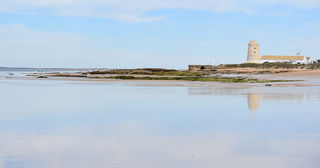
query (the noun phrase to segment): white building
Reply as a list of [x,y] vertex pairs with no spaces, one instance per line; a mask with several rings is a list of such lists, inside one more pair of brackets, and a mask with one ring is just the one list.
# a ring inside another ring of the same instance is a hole
[[296,64],[300,63],[301,64],[307,64],[312,63],[312,61],[310,57],[302,56],[300,56],[300,50],[298,50],[298,52],[296,56],[289,56],[271,55],[263,55],[261,58],[259,55],[259,45],[256,41],[252,40],[251,40],[248,45],[248,52],[247,59],[247,63],[263,63],[268,62],[272,63],[277,62],[284,62]]
[[301,64],[307,64],[312,63],[311,59],[310,57],[300,56],[284,56],[268,55],[263,55],[261,58],[261,63],[265,63],[267,62],[272,63],[277,62],[281,62],[285,63],[284,62],[296,64],[300,63]]

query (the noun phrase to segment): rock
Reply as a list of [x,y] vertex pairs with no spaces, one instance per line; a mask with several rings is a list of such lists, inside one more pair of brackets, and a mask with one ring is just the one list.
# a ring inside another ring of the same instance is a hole
[[36,78],[49,78],[46,76],[39,76]]

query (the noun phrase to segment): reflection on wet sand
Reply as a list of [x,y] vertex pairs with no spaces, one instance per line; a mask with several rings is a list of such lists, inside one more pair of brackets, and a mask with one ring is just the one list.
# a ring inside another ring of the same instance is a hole
[[247,92],[248,88],[247,88],[244,86],[240,87],[228,86],[221,86],[217,87],[188,87],[188,91],[189,95],[237,95],[242,94]]
[[248,98],[248,106],[250,110],[254,111],[259,109],[260,103],[260,94],[256,93],[248,93],[247,100]]
[[68,168],[72,167],[83,168],[93,167],[98,168],[110,167],[133,168],[171,168],[182,167],[187,168],[210,167],[233,168],[245,167],[248,168],[283,168],[287,167],[294,168],[299,168],[304,165],[309,168],[316,168],[318,165],[316,160],[320,153],[319,150],[320,145],[319,136],[309,135],[298,135],[301,137],[288,137],[284,139],[277,139],[259,134],[230,134],[180,135],[149,135],[141,133],[134,133],[130,132],[110,136],[104,135],[95,136],[86,131],[76,135],[73,133],[53,135],[14,135],[1,133],[0,136],[5,138],[0,139],[0,164],[5,168],[21,167],[40,168]]
[[[203,83],[191,84],[146,82],[73,82],[41,80],[33,81],[6,80],[0,84],[0,89],[5,96],[0,96],[0,168],[67,168],[71,167],[82,168],[92,167],[97,168],[111,167],[116,168],[155,168],[170,167],[196,168],[203,167],[236,168],[240,167],[253,168],[298,168],[302,167],[319,168],[320,144],[320,114],[319,93],[308,94],[305,88],[296,88],[292,91],[285,88],[253,86],[246,84],[229,84]],[[248,117],[248,108],[258,112],[259,116],[252,120]],[[308,91],[314,92],[314,87]]]
[[260,105],[260,100],[261,102],[270,101],[286,101],[288,100],[301,101],[305,99],[309,99],[310,97],[310,95],[308,94],[277,94],[279,95],[271,94],[262,94],[262,95],[258,93],[248,93],[248,106],[250,110],[255,111],[259,109]]
[[243,88],[223,87],[225,88],[217,87],[189,87],[188,89],[189,91],[189,95],[235,95],[233,96],[240,95],[247,95],[247,101],[249,110],[253,111],[257,111],[260,107],[263,102],[270,101],[286,101],[290,100],[297,101],[301,101],[306,99],[315,98],[313,97],[319,98],[319,96],[317,95],[313,95],[310,93],[301,94],[303,93],[296,94],[282,93],[268,93],[255,91],[254,92],[249,88]]

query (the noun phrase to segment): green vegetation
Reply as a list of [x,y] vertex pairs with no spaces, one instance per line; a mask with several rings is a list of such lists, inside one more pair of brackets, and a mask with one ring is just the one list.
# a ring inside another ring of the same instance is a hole
[[[222,77],[176,77],[178,76],[172,77],[165,77],[147,76],[143,77],[139,76],[111,76],[109,77],[103,77],[106,79],[112,79],[131,80],[173,80],[192,81],[211,82],[229,82],[233,83],[237,82],[241,82],[260,83],[281,82],[291,82],[294,80],[260,80],[256,79],[240,78]],[[91,77],[94,78],[100,78],[98,77]]]
[[143,75],[162,76],[201,76],[206,74],[203,72],[197,72],[183,71],[167,69],[155,68],[145,68],[143,69],[125,69],[113,70],[99,71],[95,71],[89,72],[87,73],[92,75],[101,74],[108,74],[125,75]]
[[266,69],[303,69],[320,69],[320,60],[318,60],[318,61],[311,64],[301,64],[283,63],[278,62],[274,63],[267,63],[259,64],[251,63],[235,64],[231,64],[221,65],[222,68],[249,68]]
[[196,72],[180,71],[174,71],[172,72],[136,72],[128,73],[130,76],[130,74],[135,75],[145,75],[162,76],[201,76],[205,74],[201,72]]
[[[146,68],[144,69],[127,69],[113,70],[97,71],[93,71],[85,73],[76,73],[70,74],[66,73],[62,74],[52,74],[49,76],[58,77],[82,77],[86,78],[107,79],[133,80],[165,80],[188,81],[192,81],[213,82],[225,82],[236,83],[240,82],[255,83],[283,82],[290,82],[293,80],[266,80],[252,79],[244,77],[234,77],[208,76],[209,72],[195,71],[197,72],[189,71],[175,70],[156,68]],[[260,64],[234,64],[230,65],[225,65],[225,67],[253,67],[260,66]]]
[[[81,77],[85,78],[108,79],[133,80],[165,80],[188,81],[216,82],[225,82],[236,83],[240,82],[255,83],[286,82],[291,82],[297,80],[265,80],[253,79],[246,77],[234,77],[212,76],[208,76],[218,72],[206,71],[197,71],[179,70],[156,68],[144,68],[142,69],[124,69],[106,70],[94,71],[83,73],[59,73],[49,74],[49,76],[56,77]],[[221,69],[220,73],[238,73],[236,70],[235,72],[228,70],[231,68],[262,68],[258,73],[267,73],[271,71],[270,69],[280,68],[279,70],[273,73],[288,72],[287,68],[298,68],[305,65],[294,64],[284,63],[270,63],[258,64],[247,63],[243,64],[233,64],[223,65],[217,66],[217,69]],[[312,66],[307,65],[312,68],[317,68],[320,64],[315,62]],[[227,70],[223,71],[225,69]]]
[[87,77],[87,75],[83,74],[52,74],[48,76],[57,77]]

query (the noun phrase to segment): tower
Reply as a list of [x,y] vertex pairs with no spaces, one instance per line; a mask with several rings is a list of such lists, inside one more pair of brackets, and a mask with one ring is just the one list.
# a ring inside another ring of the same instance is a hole
[[300,49],[298,49],[297,54],[297,56],[300,56],[300,52],[301,54]]
[[248,50],[247,63],[262,63],[260,62],[259,49],[259,45],[255,40],[251,40],[248,45]]

